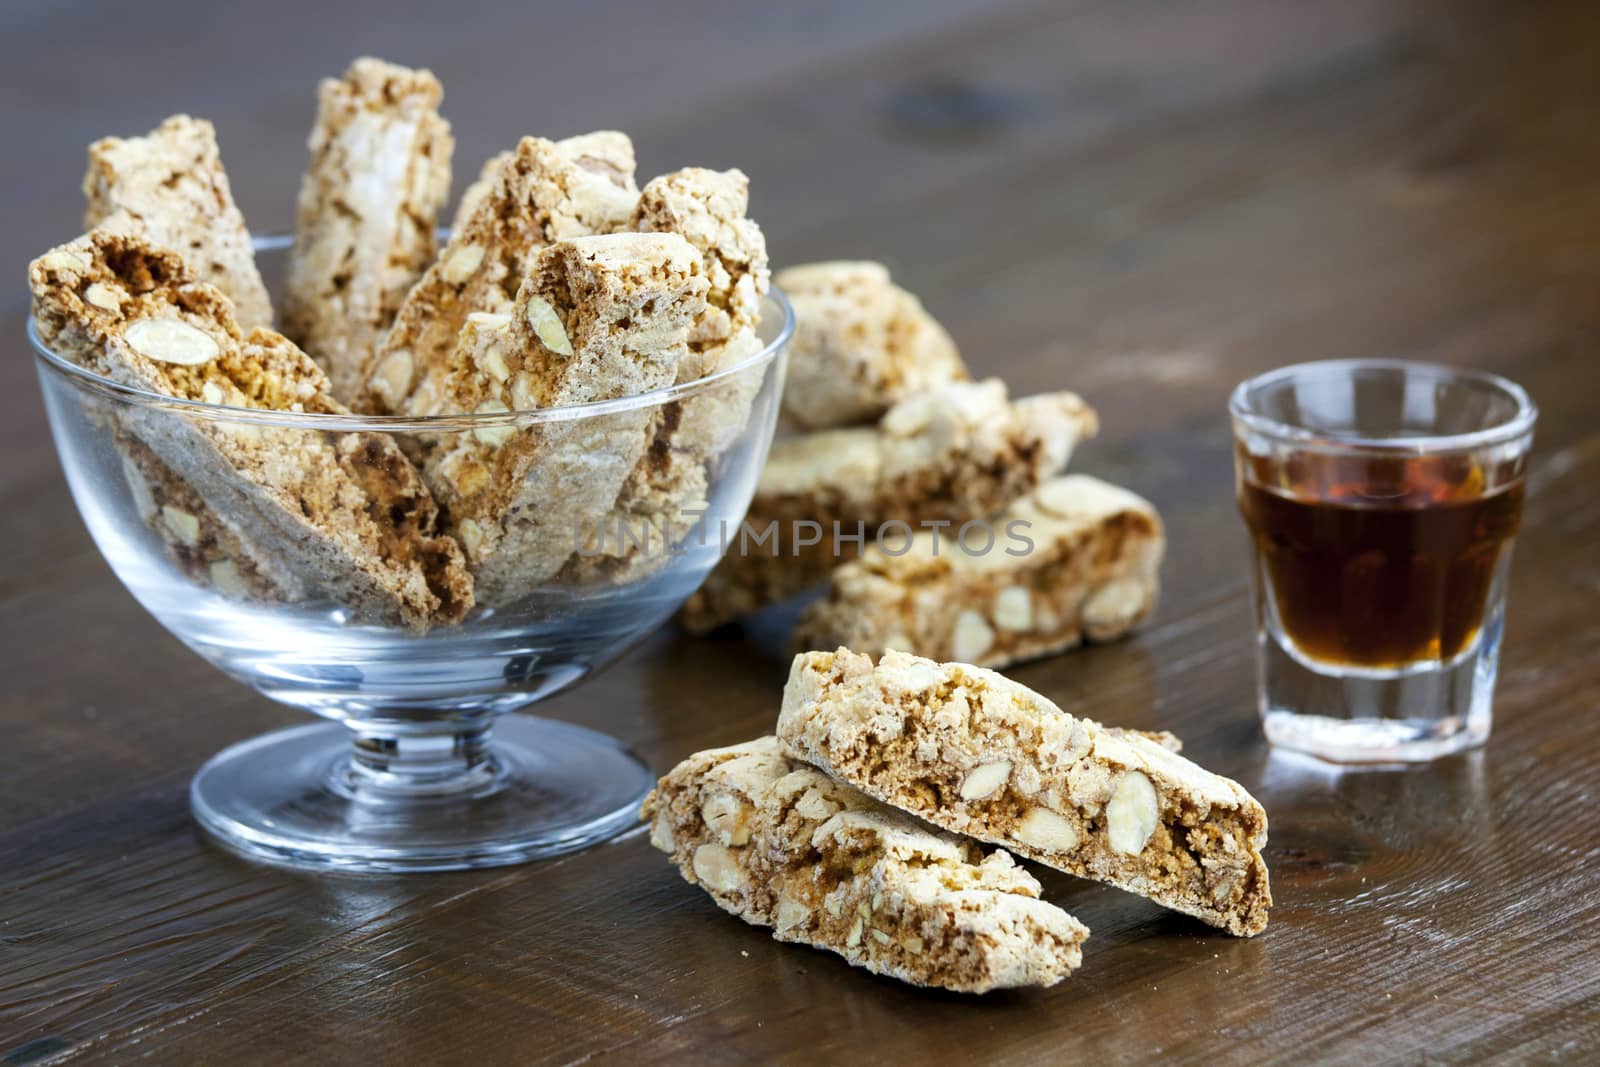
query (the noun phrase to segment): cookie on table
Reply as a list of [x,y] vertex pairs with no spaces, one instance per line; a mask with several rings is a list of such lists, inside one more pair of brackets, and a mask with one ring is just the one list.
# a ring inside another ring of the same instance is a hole
[[790,267],[778,273],[775,280],[790,301],[797,319],[783,398],[784,412],[798,425],[811,430],[850,425],[875,420],[898,401],[923,390],[970,377],[952,338],[911,293],[892,283],[887,267],[871,261],[828,261]]
[[375,348],[364,376],[366,391],[354,404],[364,410],[423,416],[441,413],[448,406],[445,391],[459,332],[470,313],[513,314],[517,292],[539,251],[558,239],[617,232],[626,228],[638,200],[632,143],[622,132],[603,131],[558,141],[524,137],[510,160],[494,169],[492,184],[406,297],[387,336]]
[[[960,524],[994,515],[1064,467],[1077,443],[1097,432],[1095,413],[1075,393],[1058,392],[1009,401],[1003,382],[993,378],[982,382],[954,382],[899,401],[875,426],[820,431],[775,442],[744,525],[751,534],[741,541],[738,531],[730,531],[728,555],[683,608],[679,619],[692,632],[702,632],[803,591],[826,578],[837,564],[855,558],[879,533],[937,523]],[[768,527],[774,531],[772,539],[756,542]]]
[[[540,409],[628,397],[673,384],[687,354],[690,329],[705,309],[707,285],[696,249],[676,234],[621,233],[557,241],[536,255],[517,295],[514,314],[472,313],[461,332],[446,387],[450,410],[485,413]],[[557,574],[575,550],[580,530],[608,512],[650,442],[653,408],[644,408],[525,426],[484,427],[440,441],[426,459],[425,472],[465,548],[484,604],[516,599]]]
[[1039,899],[1040,884],[1001,850],[986,856],[974,842],[932,829],[783,754],[773,737],[694,754],[668,773],[644,802],[641,815],[652,824],[650,842],[673,858],[686,881],[705,889],[722,909],[754,925],[771,927],[775,938],[836,952],[851,964],[913,984],[976,993],[1002,988],[1055,985],[1079,965],[1088,929],[1061,909]]
[[388,329],[411,287],[434,258],[436,221],[449,193],[453,144],[448,123],[438,113],[443,89],[431,72],[406,68],[371,58],[359,58],[340,79],[325,79],[319,87],[317,119],[309,140],[312,161],[301,183],[295,241],[290,257],[282,305],[284,331],[327,371],[336,397],[357,396],[371,351]]
[[879,659],[841,649],[797,655],[786,687],[777,730],[784,750],[888,804],[948,830],[998,845],[1062,871],[1115,885],[1240,936],[1255,935],[1265,928],[1272,899],[1262,851],[1268,836],[1264,809],[1238,783],[1205,770],[1152,738],[1108,729],[1095,722],[1067,714],[1038,694],[988,669],[889,652]]
[[[435,502],[400,449],[384,434],[320,432],[235,420],[177,417],[169,412],[129,405],[118,412],[119,431],[137,439],[213,513],[234,528],[267,570],[299,575],[309,591],[333,599],[359,621],[400,623],[420,632],[435,624],[459,621],[472,606],[471,580],[456,541],[439,533]],[[348,414],[332,396],[324,373],[288,339],[266,328],[241,332],[228,297],[215,287],[196,280],[183,260],[118,224],[48,252],[29,265],[33,310],[42,339],[59,355],[114,381],[181,399],[268,411]]]
[[237,319],[245,328],[272,325],[273,312],[268,294],[255,262],[249,231],[233,199],[211,122],[177,114],[143,137],[102,139],[89,146],[89,165],[82,185],[86,198],[85,229],[92,229],[120,210],[141,223],[151,242],[180,254],[198,279],[212,284],[232,301]]
[[1086,475],[1071,474],[1051,479],[989,521],[983,531],[969,533],[924,531],[888,550],[882,545],[870,545],[859,559],[841,565],[832,574],[827,594],[803,610],[794,635],[797,649],[846,647],[874,656],[893,649],[935,659],[998,667],[1072,648],[1086,640],[1109,641],[1126,634],[1153,611],[1164,544],[1163,526],[1154,508],[1139,496]]

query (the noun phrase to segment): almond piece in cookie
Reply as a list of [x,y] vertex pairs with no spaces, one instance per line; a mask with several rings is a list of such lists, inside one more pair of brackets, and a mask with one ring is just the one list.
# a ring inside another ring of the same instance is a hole
[[796,323],[783,399],[784,412],[800,426],[811,429],[845,426],[877,419],[900,399],[939,385],[969,378],[953,339],[912,294],[892,283],[887,269],[877,262],[835,261],[793,266],[778,273],[775,281],[793,305]]
[[[473,313],[460,333],[447,386],[451,408],[465,412],[518,412],[628,397],[673,384],[688,350],[687,335],[705,307],[706,283],[696,249],[678,235],[623,233],[561,240],[538,253],[518,294],[514,314]],[[430,453],[424,470],[467,550],[484,604],[517,599],[556,574],[575,551],[585,525],[607,514],[649,443],[654,408],[646,406],[603,415],[522,425],[513,418],[444,440]]]
[[994,515],[1064,467],[1077,443],[1095,433],[1095,413],[1076,394],[1061,392],[1008,401],[1004,383],[994,378],[981,382],[954,382],[897,403],[875,426],[822,431],[775,442],[741,532],[728,531],[728,554],[684,608],[679,618],[690,631],[702,632],[800,592],[824,579],[839,563],[852,559],[877,536],[902,540],[927,523],[961,524]]
[[1241,936],[1264,930],[1272,901],[1263,851],[1268,835],[1264,809],[1236,782],[1203,769],[1154,739],[1068,715],[1044,697],[988,669],[888,652],[875,664],[868,656],[843,649],[797,655],[787,684],[777,730],[785,751],[888,804],[947,830],[997,844],[1062,871],[1112,884]]
[[772,737],[694,754],[667,774],[644,803],[641,816],[652,824],[650,841],[673,858],[685,880],[706,890],[721,908],[751,924],[773,928],[773,938],[836,952],[852,965],[914,984],[976,994],[1002,988],[1055,985],[1078,966],[1088,929],[1061,909],[1039,899],[1040,885],[1002,850],[986,856],[973,842],[932,829],[783,754]]
[[975,531],[919,532],[906,551],[894,554],[875,544],[833,572],[826,597],[806,607],[797,626],[794,643],[800,649],[846,647],[875,656],[892,648],[930,658],[999,667],[1072,648],[1085,640],[1108,641],[1124,635],[1154,608],[1164,541],[1161,520],[1151,505],[1136,495],[1086,475],[1073,474],[1051,479]]
[[237,319],[246,328],[272,324],[272,306],[254,259],[251,241],[243,216],[233,200],[212,124],[186,115],[170,117],[147,136],[130,138],[105,137],[91,145],[83,188],[87,201],[84,227],[92,229],[120,210],[141,224],[150,242],[181,255],[197,279],[214,285],[232,301]]
[[440,413],[446,404],[445,390],[459,333],[470,313],[514,314],[517,293],[535,257],[545,246],[563,238],[612,233],[626,228],[638,200],[632,144],[624,134],[604,130],[554,143],[541,138],[523,138],[511,159],[494,169],[491,186],[405,299],[388,334],[375,349],[363,376],[367,390],[355,405],[366,410],[423,416]]
[[[216,516],[225,516],[261,573],[290,572],[311,595],[330,598],[360,621],[399,623],[418,631],[461,619],[472,605],[471,582],[456,542],[438,532],[435,503],[399,447],[383,434],[306,430],[199,412],[186,416],[132,404],[118,413],[118,432],[138,440]],[[57,354],[114,381],[177,398],[264,411],[349,414],[330,394],[324,372],[284,336],[260,327],[244,335],[235,321],[231,303],[221,291],[195,279],[182,259],[119,226],[117,232],[97,231],[39,257],[29,268],[34,313],[41,337]],[[232,596],[249,590],[226,571],[211,574],[217,588]],[[190,535],[191,523],[173,515],[179,537]]]
[[290,258],[283,300],[284,330],[327,371],[335,396],[351,398],[360,392],[371,351],[391,325],[410,288],[434,258],[436,221],[449,192],[452,140],[448,123],[437,112],[443,91],[434,75],[369,58],[356,59],[341,79],[325,79],[319,87],[317,119],[309,140],[311,164],[301,183],[295,243]]

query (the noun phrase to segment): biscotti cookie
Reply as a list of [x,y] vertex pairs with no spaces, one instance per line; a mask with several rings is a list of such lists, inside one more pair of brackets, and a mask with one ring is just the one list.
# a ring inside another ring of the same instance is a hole
[[[763,348],[756,332],[770,279],[764,235],[748,216],[748,178],[738,170],[719,172],[698,168],[687,168],[652,179],[642,192],[632,226],[642,232],[676,233],[684,237],[700,254],[708,282],[707,307],[691,329],[688,358],[680,363],[678,382],[682,384],[721,374],[755,357]],[[691,468],[712,462],[738,439],[747,424],[752,403],[766,376],[745,372],[699,389],[663,408],[657,416],[652,454],[671,453],[669,462],[653,462],[638,472],[639,493],[647,500],[677,500],[688,508],[701,505],[708,472]]]
[[[224,515],[256,554],[271,553],[269,568],[303,576],[305,587],[340,604],[358,621],[398,622],[420,631],[435,623],[459,621],[472,605],[471,583],[456,542],[437,533],[434,501],[399,448],[384,435],[294,429],[244,415],[223,419],[130,405],[118,412],[119,430],[140,440],[217,515]],[[217,288],[195,280],[180,257],[127,232],[98,231],[46,254],[29,265],[34,311],[41,337],[58,354],[114,381],[181,399],[266,411],[348,413],[331,397],[322,371],[285,337],[262,327],[241,335],[229,301]]]
[[236,319],[247,328],[273,322],[269,296],[257,268],[245,220],[233,200],[211,123],[184,115],[170,117],[147,136],[131,138],[108,137],[91,144],[83,189],[86,199],[85,228],[93,228],[120,210],[142,224],[150,242],[180,254],[198,279],[215,285],[233,302]]
[[[690,329],[705,307],[706,283],[696,249],[677,235],[620,233],[559,241],[538,253],[518,294],[516,315],[472,314],[462,330],[447,388],[452,410],[485,413],[543,409],[632,396],[674,383]],[[653,409],[647,406],[603,415],[518,426],[514,422],[456,435],[439,444],[426,460],[426,474],[468,552],[484,604],[517,598],[557,573],[576,548],[582,526],[607,513],[648,444]]]
[[1054,985],[1078,966],[1088,929],[1064,911],[1039,899],[1040,884],[1001,850],[986,857],[974,843],[931,829],[782,754],[774,737],[694,754],[667,774],[644,803],[641,815],[652,824],[651,843],[672,856],[686,881],[704,888],[722,909],[754,925],[772,927],[775,939],[834,951],[853,965],[914,984],[977,994],[999,988]]
[[[696,354],[726,342],[742,331],[753,330],[759,319],[761,301],[771,284],[766,247],[761,229],[748,216],[748,178],[738,169],[721,172],[692,167],[656,177],[643,188],[630,227],[641,232],[667,232],[682,235],[703,257],[709,286],[707,307],[691,332],[690,347]],[[702,377],[707,368],[695,364],[684,368],[686,379]]]
[[787,684],[777,731],[785,750],[884,802],[954,832],[993,842],[1059,870],[1113,884],[1242,936],[1264,930],[1272,900],[1262,851],[1267,839],[1267,815],[1238,783],[1200,768],[1157,742],[1066,714],[1042,696],[988,669],[889,652],[875,665],[870,657],[844,649],[797,655]]
[[317,119],[309,140],[311,162],[300,189],[295,243],[290,257],[283,300],[284,331],[327,371],[335,395],[345,399],[359,394],[371,351],[391,325],[399,306],[435,254],[434,230],[449,191],[452,140],[448,123],[437,113],[443,90],[433,74],[363,57],[352,63],[342,79],[325,79],[319,86]]
[[930,658],[998,667],[1071,648],[1084,640],[1107,641],[1123,635],[1152,611],[1158,590],[1158,569],[1165,545],[1161,522],[1152,505],[1133,494],[1084,474],[1053,478],[969,535],[921,531],[907,544],[869,546],[859,558],[834,570],[827,595],[803,610],[794,635],[797,649],[845,647],[874,656],[892,648]]
[[887,268],[875,262],[837,261],[808,264],[784,269],[775,280],[793,305],[796,323],[783,399],[784,412],[801,427],[816,429],[850,425],[877,419],[897,401],[923,390],[969,377],[956,346],[942,326],[928,314],[916,297],[891,282]]
[[[654,415],[650,447],[622,487],[615,507],[585,532],[588,548],[575,557],[569,571],[578,579],[599,574],[614,582],[635,581],[659,569],[695,527],[706,508],[711,465],[743,432],[766,374],[747,371],[707,385],[661,407]],[[644,188],[631,225],[641,232],[679,233],[699,251],[709,284],[706,307],[691,329],[688,356],[679,363],[679,384],[719,374],[756,356],[763,347],[756,333],[762,300],[770,286],[765,243],[759,227],[748,218],[748,179],[736,169],[725,172],[688,168],[652,179]]]
[[730,532],[728,555],[684,607],[680,619],[689,630],[701,632],[809,588],[879,535],[911,533],[924,524],[987,519],[1061,469],[1079,441],[1093,435],[1097,427],[1094,413],[1077,395],[1061,391],[1008,402],[1002,381],[952,382],[899,402],[873,427],[820,431],[774,443],[741,533]]
[[440,413],[446,403],[445,390],[458,335],[470,312],[512,314],[517,291],[540,249],[563,238],[615,232],[626,227],[638,200],[631,141],[621,133],[605,131],[553,142],[540,138],[522,138],[512,159],[495,170],[490,189],[407,296],[389,333],[373,351],[362,408],[421,416]]

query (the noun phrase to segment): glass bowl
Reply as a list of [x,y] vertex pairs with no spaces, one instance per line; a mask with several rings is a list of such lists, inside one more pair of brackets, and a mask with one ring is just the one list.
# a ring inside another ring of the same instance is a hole
[[[534,411],[413,418],[261,411],[175,399],[117,384],[49,352],[29,321],[49,421],[71,492],[92,537],[121,582],[162,625],[207,661],[273,699],[333,721],[280,730],[231,746],[206,762],[191,783],[191,808],[200,825],[224,845],[256,859],[299,867],[357,870],[445,870],[508,864],[582,848],[630,827],[655,776],[611,737],[580,726],[515,713],[606,666],[668,618],[717,563],[725,538],[742,521],[772,438],[793,319],[787,301],[774,290],[763,306],[759,351],[707,378],[620,400]],[[222,431],[272,442],[271,453],[338,455],[357,481],[402,450],[447,447],[466,436],[495,441],[526,430],[604,458],[604,449],[666,424],[688,433],[663,505],[642,506],[625,491],[606,515],[579,514],[555,491],[544,513],[572,523],[571,554],[555,575],[495,588],[455,624],[417,625],[332,576],[310,543],[253,504],[231,467],[197,465],[182,443]],[[258,240],[264,273],[279,277],[287,238]]]

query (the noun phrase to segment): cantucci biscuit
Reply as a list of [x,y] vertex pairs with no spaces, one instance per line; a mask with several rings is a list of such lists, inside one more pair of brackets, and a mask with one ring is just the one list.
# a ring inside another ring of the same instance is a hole
[[270,299],[255,262],[250,235],[223,168],[213,126],[205,120],[177,114],[143,137],[102,139],[89,146],[89,166],[82,185],[86,197],[85,228],[92,229],[120,210],[140,223],[149,240],[180,255],[197,279],[213,285],[232,301],[237,320],[245,328],[271,325],[273,316]]
[[699,633],[804,590],[825,578],[837,564],[852,559],[876,536],[910,536],[925,524],[986,520],[1063,468],[1077,443],[1095,433],[1095,414],[1075,393],[1059,392],[1009,401],[1002,381],[992,379],[981,382],[955,382],[896,403],[876,426],[822,431],[775,442],[742,531],[713,531],[710,535],[728,540],[728,555],[684,607],[680,619],[686,627]]
[[[538,253],[516,297],[515,314],[472,313],[461,331],[446,388],[452,410],[481,413],[526,411],[628,397],[673,384],[688,350],[688,333],[705,306],[706,283],[697,251],[678,235],[622,233],[561,240]],[[585,525],[609,510],[649,444],[654,408],[644,406],[611,413],[519,426],[513,421],[450,437],[430,452],[424,470],[467,551],[484,604],[513,600],[556,575],[575,551]]]
[[[766,374],[751,370],[706,385],[662,406],[653,416],[650,445],[620,491],[615,506],[595,520],[585,532],[585,548],[571,561],[569,576],[580,582],[598,574],[613,582],[636,581],[664,567],[707,512],[712,463],[742,435]],[[652,179],[643,190],[631,225],[641,232],[680,234],[699,252],[708,285],[706,305],[690,330],[688,355],[679,363],[678,384],[691,383],[739,366],[762,351],[756,329],[770,282],[764,236],[748,215],[748,181],[742,172],[688,168]]]
[[366,392],[357,404],[366,410],[423,416],[441,413],[449,406],[445,391],[458,336],[470,313],[512,314],[517,293],[539,251],[556,240],[625,230],[638,200],[632,144],[624,133],[603,131],[555,142],[533,137],[523,138],[511,159],[493,169],[490,188],[476,198],[475,207],[407,296],[389,332],[375,350],[365,374]]
[[645,801],[641,815],[652,824],[650,842],[673,857],[685,880],[706,890],[721,908],[749,923],[772,928],[774,938],[834,951],[853,965],[914,984],[977,993],[1000,988],[1054,985],[1078,966],[1088,929],[1061,909],[1039,899],[1040,884],[1001,850],[986,856],[973,842],[934,830],[783,754],[772,737],[694,754],[667,774]]
[[436,221],[449,192],[452,140],[448,123],[437,113],[443,91],[434,75],[369,58],[356,59],[341,79],[325,79],[319,88],[317,119],[309,140],[311,162],[300,189],[295,243],[290,258],[283,300],[284,331],[327,371],[336,397],[353,397],[360,393],[373,347],[383,338],[411,287],[434,258]]
[[[118,430],[140,441],[214,513],[203,522],[229,525],[252,551],[252,566],[264,576],[278,570],[298,576],[307,590],[335,601],[358,620],[402,623],[418,631],[461,619],[473,604],[471,581],[455,541],[437,531],[438,515],[433,499],[400,448],[382,434],[306,430],[250,421],[248,416],[181,418],[163,410],[132,407],[120,413]],[[114,381],[177,398],[247,409],[335,414],[349,413],[332,397],[322,370],[285,337],[263,327],[242,334],[227,296],[213,286],[195,280],[183,260],[119,226],[90,234],[34,260],[29,269],[34,315],[42,338],[57,354]],[[213,585],[232,596],[250,589],[226,569],[212,572]]]
[[850,425],[877,419],[898,401],[932,387],[969,378],[967,370],[951,337],[912,294],[892,283],[887,268],[876,262],[836,261],[799,265],[779,272],[775,280],[793,306],[796,322],[783,398],[784,411],[797,424],[810,430]]
[[889,652],[879,659],[841,649],[797,655],[786,687],[777,730],[786,754],[814,765],[877,799],[949,831],[996,844],[1052,867],[1123,888],[1238,935],[1253,935],[1265,928],[1272,899],[1263,854],[1268,824],[1263,809],[1239,783],[1205,770],[1158,741],[1067,714],[1044,697],[988,669]]
[[996,667],[1069,649],[1086,640],[1109,641],[1125,634],[1153,610],[1164,543],[1162,524],[1152,505],[1135,495],[1087,475],[1071,474],[1049,480],[972,533],[922,531],[905,546],[869,545],[860,558],[842,565],[832,573],[827,594],[803,610],[794,638],[798,649],[847,647],[873,656],[892,649],[932,658]]

